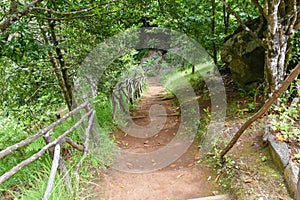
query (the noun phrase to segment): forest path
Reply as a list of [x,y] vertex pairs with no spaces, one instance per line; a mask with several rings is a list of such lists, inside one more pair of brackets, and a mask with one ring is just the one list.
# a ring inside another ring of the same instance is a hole
[[[197,144],[194,142],[184,154],[176,161],[170,165],[162,169],[153,172],[145,173],[130,173],[119,171],[111,168],[101,173],[101,181],[97,182],[94,191],[97,195],[92,199],[97,200],[101,199],[110,200],[179,200],[203,197],[212,195],[218,193],[219,189],[215,181],[215,174],[204,163],[196,164],[199,157]],[[151,105],[158,104],[163,105],[167,113],[167,118],[163,128],[154,136],[147,138],[141,138],[133,137],[121,131],[114,133],[119,146],[125,151],[137,153],[145,153],[150,152],[162,147],[170,142],[175,135],[179,126],[180,120],[180,114],[179,109],[175,105],[175,99],[167,94],[164,87],[159,83],[157,78],[148,78],[149,86],[146,94],[140,100],[136,111],[131,114],[135,123],[139,125],[146,125],[150,122],[149,113],[149,109]]]

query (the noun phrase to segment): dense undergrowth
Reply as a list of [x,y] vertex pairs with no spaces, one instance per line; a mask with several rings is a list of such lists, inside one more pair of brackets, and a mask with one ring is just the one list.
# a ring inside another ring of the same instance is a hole
[[[220,153],[224,147],[228,144],[229,140],[238,128],[246,119],[254,114],[263,104],[263,91],[258,89],[244,90],[235,86],[234,87],[226,85],[227,95],[227,112],[224,130],[225,135],[220,138],[216,139],[215,147],[207,155],[204,160],[198,162],[207,162],[216,172],[216,181],[221,187],[235,198],[242,199],[246,196],[252,199],[259,197],[285,198],[290,199],[289,195],[287,191],[281,192],[285,187],[282,174],[273,163],[269,153],[268,147],[264,144],[261,138],[260,133],[264,125],[264,121],[256,123],[246,133],[239,143],[239,150],[225,157],[226,161],[224,166],[220,161]],[[191,73],[191,67],[184,69],[177,67],[174,71],[166,73],[162,79],[165,83],[171,83],[173,88],[181,89],[181,85],[178,80],[183,77],[189,81],[197,95],[202,114],[199,123],[198,133],[196,139],[197,143],[201,144],[207,131],[207,126],[210,122],[211,118],[210,98],[208,89],[205,84],[200,72]],[[300,92],[296,91],[297,83],[294,83],[280,100],[280,104],[274,105],[270,112],[276,121],[277,127],[286,127],[286,134],[283,133],[284,129],[276,131],[282,132],[282,137],[287,139],[292,137],[299,142],[299,135],[294,125],[298,121],[299,107],[289,108],[292,98]],[[280,120],[280,116],[286,118]]]
[[[76,150],[67,144],[63,144],[61,152],[66,161],[66,165],[72,180],[74,194],[74,198],[68,193],[64,184],[64,179],[60,176],[56,174],[55,185],[51,194],[50,199],[70,199],[87,198],[90,194],[86,186],[93,177],[92,168],[103,168],[110,165],[112,161],[112,152],[113,144],[107,133],[114,126],[111,119],[111,103],[108,98],[104,98],[99,95],[95,100],[95,107],[97,118],[100,125],[103,129],[98,132],[101,144],[94,146],[91,152],[85,160],[79,171],[81,181],[77,183],[73,172],[75,167],[81,158],[83,152]],[[42,199],[46,188],[52,161],[47,152],[42,157],[25,167],[1,185],[0,190],[0,199]],[[0,138],[1,150],[24,139],[31,134],[26,132],[24,126],[17,123],[19,122],[11,117],[1,120]],[[23,160],[29,157],[42,148],[45,144],[43,137],[24,147],[8,155],[0,161],[0,174],[2,174]],[[55,128],[51,131],[51,137],[54,139],[69,129],[73,125],[76,120],[71,118]],[[80,127],[70,134],[68,137],[82,145],[85,127]],[[100,102],[98,99],[102,99]]]
[[[90,151],[82,166],[79,171],[80,179],[80,183],[77,182],[73,173],[75,167],[82,157],[82,152],[75,149],[65,142],[61,149],[61,153],[66,161],[66,165],[71,178],[74,192],[72,196],[66,189],[64,180],[60,175],[56,175],[55,181],[55,185],[51,194],[50,199],[82,199],[89,198],[92,194],[87,185],[90,184],[95,172],[100,168],[104,168],[112,164],[114,144],[110,134],[116,129],[116,125],[112,119],[112,103],[110,97],[111,88],[115,85],[122,75],[127,75],[132,72],[139,73],[134,56],[137,52],[133,51],[126,54],[113,62],[100,81],[98,89],[98,94],[92,101],[92,105],[96,112],[97,123],[98,143],[91,140]],[[2,113],[0,120],[0,151],[34,134],[51,123],[57,120],[57,116],[62,117],[68,111],[61,111],[64,106],[60,101],[49,101],[48,96],[43,96],[40,104],[24,108],[18,106],[18,111],[14,112],[12,108],[4,106],[0,107],[0,113]],[[25,167],[9,179],[0,185],[0,199],[42,199],[47,183],[51,167],[51,159],[47,151],[42,157]],[[17,164],[34,154],[46,145],[44,138],[39,139],[19,149],[0,160],[0,173],[1,175]],[[66,131],[78,121],[77,116],[69,119],[58,126],[51,130],[51,138],[54,139]],[[79,144],[83,144],[83,140],[87,123],[87,119],[84,124],[67,136]],[[32,112],[27,112],[29,108]],[[46,106],[47,102],[51,105]]]

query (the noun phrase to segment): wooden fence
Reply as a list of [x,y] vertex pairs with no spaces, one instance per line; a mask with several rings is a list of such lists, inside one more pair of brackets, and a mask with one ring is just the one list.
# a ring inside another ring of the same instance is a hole
[[126,109],[125,103],[128,102],[132,105],[134,100],[140,97],[142,92],[143,92],[143,87],[146,81],[146,77],[142,75],[140,76],[135,76],[128,78],[123,81],[118,82],[111,94],[112,101],[113,107],[113,119],[117,118],[116,117],[117,109],[119,108],[125,113],[129,113]]
[[[55,175],[57,171],[61,174],[66,184],[67,191],[71,194],[73,194],[73,189],[70,176],[66,167],[65,162],[60,152],[61,147],[64,143],[68,143],[73,147],[83,152],[83,156],[76,166],[74,172],[77,182],[79,181],[79,176],[78,171],[87,155],[89,148],[89,141],[91,133],[95,137],[97,137],[96,133],[93,128],[94,121],[95,111],[91,109],[90,105],[86,102],[85,102],[67,114],[57,121],[30,137],[13,145],[8,147],[0,152],[0,159],[8,155],[12,152],[32,142],[41,137],[43,137],[46,143],[46,144],[43,148],[33,155],[15,166],[11,169],[0,176],[0,184],[1,184],[27,165],[33,162],[39,158],[48,150],[52,159],[52,165],[50,173],[46,190],[44,194],[44,200],[47,200],[49,197],[53,188]],[[80,112],[81,110],[85,110],[86,112],[72,127],[53,140],[51,137],[50,132],[54,128],[72,116]],[[78,144],[68,137],[67,136],[85,122],[86,118],[88,121],[85,132],[85,140],[83,145]]]

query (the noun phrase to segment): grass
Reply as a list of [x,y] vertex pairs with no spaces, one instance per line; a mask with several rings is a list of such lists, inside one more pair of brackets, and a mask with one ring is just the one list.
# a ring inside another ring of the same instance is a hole
[[[67,157],[66,165],[72,180],[75,191],[75,196],[71,195],[66,191],[63,178],[57,174],[55,180],[55,185],[51,194],[50,199],[58,199],[62,200],[75,199],[85,199],[92,194],[88,186],[94,175],[92,169],[104,168],[112,164],[114,145],[107,133],[115,126],[112,122],[110,101],[99,96],[95,104],[96,115],[100,126],[96,125],[98,136],[100,143],[96,143],[93,137],[91,138],[90,151],[82,166],[79,171],[80,177],[80,183],[77,183],[73,173],[75,167],[81,158],[82,152],[70,147],[68,144],[64,144],[61,151],[62,155]],[[25,167],[5,182],[0,187],[0,199],[42,199],[46,188],[51,167],[52,161],[47,152],[39,159]],[[0,174],[2,174],[23,160],[40,150],[45,144],[44,140],[41,138],[9,155],[0,161]],[[26,127],[19,126],[16,120],[10,120],[8,121],[2,120],[0,133],[0,150],[4,149],[8,146],[13,144],[28,137],[25,131],[21,131]],[[52,139],[56,138],[71,127],[75,123],[76,119],[70,118],[52,130],[51,135]],[[86,119],[85,126],[80,127],[67,136],[82,145],[87,121]],[[71,157],[66,156],[70,153]]]

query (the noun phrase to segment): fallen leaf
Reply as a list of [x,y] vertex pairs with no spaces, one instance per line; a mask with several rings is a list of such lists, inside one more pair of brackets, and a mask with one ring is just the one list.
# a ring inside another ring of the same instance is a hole
[[183,176],[183,174],[180,174],[176,177],[179,178]]
[[247,179],[243,181],[246,183],[252,183],[254,181],[251,179]]
[[173,135],[174,136],[177,134],[174,132]]
[[126,147],[130,145],[126,142],[125,145]]
[[121,144],[121,142],[119,141],[117,141],[117,144]]
[[176,164],[174,164],[170,165],[171,168],[175,168],[176,166]]
[[275,137],[276,135],[276,141],[280,141],[280,142],[284,141],[284,139],[281,133],[276,133]]
[[153,159],[150,161],[153,163],[157,162]]
[[149,142],[149,140],[147,140],[143,143],[146,144],[150,143]]
[[230,127],[231,126],[230,123],[228,123],[228,122],[223,125],[226,127]]
[[211,176],[210,175],[207,179],[207,181],[210,181],[211,180]]
[[133,166],[133,164],[128,162],[126,164],[129,169],[131,169]]
[[187,166],[190,167],[194,166],[194,163],[191,163]]
[[219,178],[220,178],[221,174],[218,174],[216,178],[215,177],[215,182],[218,182]]
[[195,154],[194,158],[195,160],[199,160],[200,158],[200,154]]

